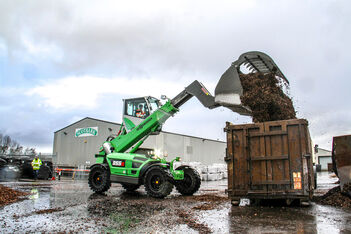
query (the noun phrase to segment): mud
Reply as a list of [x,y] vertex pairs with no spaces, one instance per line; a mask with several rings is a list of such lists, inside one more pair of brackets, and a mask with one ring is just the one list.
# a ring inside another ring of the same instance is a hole
[[257,73],[250,73],[248,74],[240,74],[240,78],[243,89],[243,94],[241,98],[243,105],[248,106],[252,110],[253,122],[260,122],[292,119],[296,119],[296,112],[293,105],[292,101],[283,91],[284,86],[289,87],[281,81],[272,73],[267,74]]
[[24,197],[30,193],[27,193],[15,190],[7,187],[0,184],[0,206],[2,206],[19,201],[20,200],[26,199],[26,197]]
[[[91,193],[86,181],[63,180],[59,181],[45,182],[23,182],[3,183],[8,187],[30,193],[28,199],[7,205],[0,208],[0,233],[30,233],[34,232],[57,233],[164,233],[315,233],[319,232],[340,233],[346,233],[351,232],[351,209],[343,207],[337,207],[315,203],[307,208],[280,206],[260,206],[256,205],[237,207],[232,207],[224,191],[227,187],[227,181],[221,181],[203,182],[199,192],[193,196],[181,196],[175,189],[166,199],[155,199],[147,197],[143,186],[134,193],[126,193],[120,185],[114,183],[110,189],[104,196]],[[319,188],[318,193],[322,195],[326,191],[335,186],[335,178],[330,178],[327,174],[318,178]]]
[[176,212],[180,219],[179,218],[179,223],[183,223],[187,225],[189,227],[193,229],[198,231],[200,233],[212,233],[212,231],[206,224],[202,223],[199,222],[198,218],[195,217],[193,213],[185,210],[177,210]]
[[114,217],[120,223],[112,228],[122,233],[125,230],[131,230],[139,226],[152,227],[155,225],[153,220],[146,217],[158,216],[159,214],[165,214],[159,217],[158,217],[158,221],[164,224],[163,228],[170,230],[179,223],[184,224],[188,227],[201,233],[210,233],[211,231],[207,225],[199,221],[192,210],[197,207],[201,207],[208,203],[206,210],[211,210],[216,208],[228,201],[228,197],[224,197],[224,194],[218,194],[218,189],[215,194],[207,194],[192,196],[177,196],[173,195],[164,199],[150,198],[139,192],[125,193],[117,197],[109,197],[101,195],[94,195],[89,203],[88,208],[89,213],[100,216]]

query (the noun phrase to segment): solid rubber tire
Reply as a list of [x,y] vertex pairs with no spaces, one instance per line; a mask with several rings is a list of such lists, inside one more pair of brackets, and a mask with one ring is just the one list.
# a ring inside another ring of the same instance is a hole
[[121,183],[123,188],[127,191],[130,192],[132,192],[136,190],[140,187],[140,184],[133,184],[125,183]]
[[[90,170],[89,174],[88,183],[90,188],[96,193],[103,193],[109,190],[109,189],[111,185],[110,176],[110,172],[104,166],[98,165],[99,166],[95,166]],[[101,184],[99,184],[99,185],[94,182],[94,177],[98,175],[99,174],[100,174],[101,180]]]
[[[173,189],[173,185],[170,181],[170,177],[166,171],[163,168],[159,167],[155,167],[150,169],[146,172],[144,179],[144,186],[146,191],[149,196],[156,198],[163,198],[169,195]],[[153,184],[152,180],[156,177],[160,177],[161,183],[158,188],[153,188]]]
[[[183,195],[192,195],[196,192],[197,192],[200,187],[201,183],[201,178],[198,172],[194,169],[190,167],[186,166],[181,166],[176,169],[177,170],[183,170],[184,172],[184,178],[185,179],[180,181],[176,181],[175,184],[177,191]],[[186,181],[185,182],[184,180],[189,180],[191,181]]]

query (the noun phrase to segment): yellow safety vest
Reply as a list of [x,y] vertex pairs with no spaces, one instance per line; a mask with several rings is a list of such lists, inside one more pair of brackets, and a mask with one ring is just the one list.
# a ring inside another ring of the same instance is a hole
[[34,159],[31,164],[33,168],[33,170],[39,170],[41,165],[42,165],[42,161],[38,158],[38,160]]

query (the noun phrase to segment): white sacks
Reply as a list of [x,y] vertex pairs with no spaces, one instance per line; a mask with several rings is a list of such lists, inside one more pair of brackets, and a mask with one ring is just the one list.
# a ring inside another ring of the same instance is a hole
[[200,163],[202,162],[184,162],[180,161],[182,162],[174,162],[174,167],[175,169],[183,165],[187,165],[195,169],[200,175],[202,181],[216,181],[220,180],[225,179],[228,177],[227,168],[226,164],[223,164],[217,163],[207,166]]

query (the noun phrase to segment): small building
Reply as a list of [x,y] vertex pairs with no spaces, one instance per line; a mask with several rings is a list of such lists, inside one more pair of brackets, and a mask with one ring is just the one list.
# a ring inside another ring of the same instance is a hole
[[[112,134],[117,134],[122,124],[86,117],[59,130],[54,133],[53,155],[56,155],[54,163],[58,166],[63,167],[76,167],[89,166],[95,163],[95,159],[94,155],[98,153],[99,149],[104,141]],[[226,150],[226,142],[168,132],[161,131],[159,135],[151,135],[141,146],[139,152],[143,152],[151,150],[156,150],[160,152],[169,154],[167,160],[171,160],[178,156],[185,162],[200,162],[205,165],[210,165],[214,163],[224,163],[224,159]]]
[[320,164],[321,166],[321,170],[323,171],[327,171],[328,169],[328,164],[332,163],[332,151],[324,149],[318,147],[318,145],[315,145],[314,150],[317,164]]

